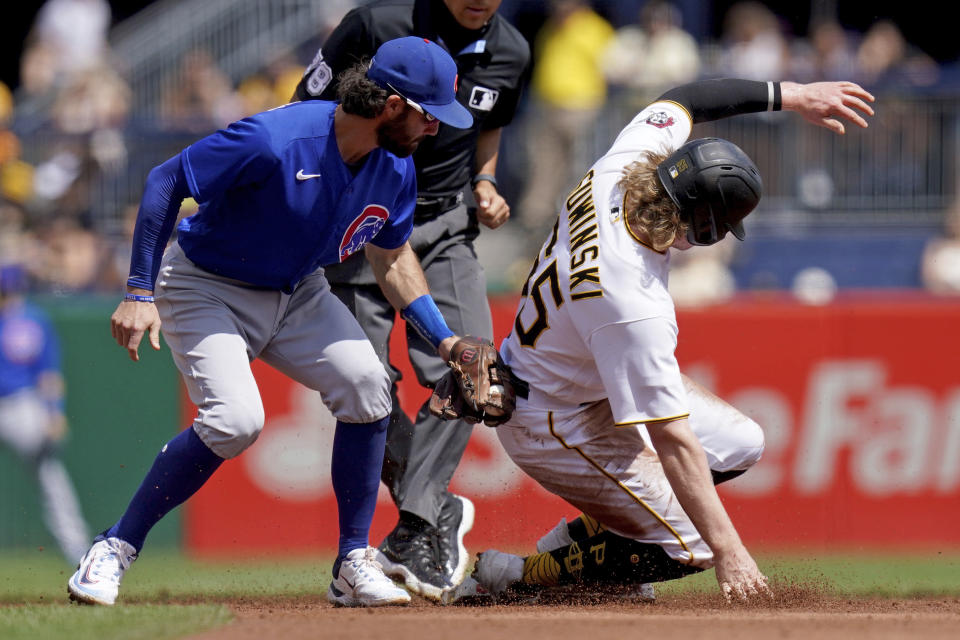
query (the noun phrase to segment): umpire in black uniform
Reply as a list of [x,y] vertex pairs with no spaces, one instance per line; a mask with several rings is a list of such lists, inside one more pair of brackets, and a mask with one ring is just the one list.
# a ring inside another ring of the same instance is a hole
[[[458,334],[492,337],[492,321],[486,294],[486,280],[472,244],[482,224],[494,230],[509,218],[510,208],[497,191],[495,173],[502,128],[511,122],[529,72],[530,48],[521,34],[496,12],[502,0],[377,0],[351,10],[325,41],[296,89],[294,100],[335,99],[337,76],[357,61],[371,57],[382,42],[411,34],[438,42],[453,56],[459,69],[458,100],[472,111],[474,126],[466,130],[441,125],[438,134],[423,141],[413,156],[417,170],[418,196],[411,246],[418,254],[432,294],[450,328]],[[395,394],[399,372],[389,364],[388,341],[395,319],[394,309],[382,294],[363,255],[357,253],[343,264],[327,267],[326,274],[335,294],[351,309],[394,378],[394,411],[389,428],[382,478],[400,512],[400,521],[380,546],[385,573],[403,581],[410,590],[430,599],[440,599],[444,589],[461,583],[469,560],[461,539],[473,523],[473,505],[468,499],[448,492],[448,484],[469,440],[471,425],[461,422],[442,422],[422,406],[414,425],[401,410]],[[430,345],[411,329],[407,329],[409,355],[420,384],[431,387],[447,370]],[[464,203],[465,190],[471,189],[478,207],[469,209]]]

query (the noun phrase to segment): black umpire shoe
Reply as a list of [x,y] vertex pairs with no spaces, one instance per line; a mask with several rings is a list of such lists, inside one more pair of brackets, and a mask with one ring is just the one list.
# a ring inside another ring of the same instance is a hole
[[427,599],[440,601],[444,590],[452,587],[440,567],[437,543],[437,529],[419,517],[402,511],[400,521],[382,542],[379,548],[378,560],[383,566],[384,573],[398,581],[402,581],[408,590]]
[[475,509],[473,504],[469,499],[452,493],[448,493],[438,518],[437,536],[440,565],[450,583],[454,586],[460,585],[464,580],[469,559],[468,553],[463,541],[465,534],[470,531],[474,523]]

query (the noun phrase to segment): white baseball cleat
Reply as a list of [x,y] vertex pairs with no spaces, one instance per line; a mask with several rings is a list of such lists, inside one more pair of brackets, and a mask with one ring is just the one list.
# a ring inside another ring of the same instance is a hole
[[328,601],[335,605],[354,607],[358,606],[371,607],[408,604],[411,599],[407,591],[395,585],[392,580],[385,575],[381,564],[376,561],[377,549],[368,546],[364,549],[356,549],[348,553],[341,563],[338,574],[330,584],[327,594]]
[[552,529],[541,537],[536,544],[537,551],[541,553],[565,547],[569,547],[574,541],[569,533],[568,524],[565,518],[561,518],[558,524]]
[[82,558],[77,570],[68,581],[68,592],[71,600],[86,604],[113,605],[117,598],[121,581],[125,572],[139,555],[130,544],[116,537],[98,539]]
[[457,586],[444,590],[441,599],[441,603],[447,605],[454,603],[464,605],[483,605],[496,603],[495,597],[488,591],[472,576],[466,576],[462,582]]
[[522,579],[524,561],[522,557],[494,550],[488,550],[479,554],[476,563],[473,576],[480,585],[490,593],[496,595],[502,593],[512,584]]

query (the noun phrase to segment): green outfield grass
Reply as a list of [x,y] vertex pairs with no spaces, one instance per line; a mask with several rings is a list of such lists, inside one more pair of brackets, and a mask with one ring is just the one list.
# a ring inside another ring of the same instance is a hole
[[[153,551],[138,561],[125,578],[119,606],[111,608],[68,606],[65,584],[73,570],[49,552],[25,551],[17,553],[0,551],[0,638],[6,640],[60,638],[103,640],[139,638],[150,639],[176,638],[229,622],[231,614],[224,602],[234,597],[283,598],[324,594],[330,579],[330,558],[295,558],[198,562],[176,553]],[[853,597],[893,597],[960,596],[960,551],[949,553],[887,554],[757,554],[762,569],[776,581],[815,584]],[[662,595],[692,591],[710,591],[716,589],[713,571],[659,586]]]
[[330,578],[331,558],[274,559],[210,562],[194,561],[178,553],[152,551],[137,562],[125,577],[118,606],[110,608],[72,605],[68,602],[66,583],[73,570],[54,553],[25,550],[17,553],[0,551],[0,637],[4,640],[43,640],[69,637],[73,640],[161,640],[178,638],[229,622],[232,616],[224,601],[239,597],[291,598],[311,594],[325,594]]
[[[330,580],[332,560],[328,558],[286,558],[234,559],[212,562],[192,560],[179,553],[152,549],[138,560],[125,576],[120,599],[128,603],[191,602],[196,600],[219,602],[240,596],[255,597],[294,597],[308,594],[325,593]],[[17,554],[0,552],[0,604],[21,603],[57,603],[66,601],[66,582],[75,569],[67,565],[54,553],[25,551]]]

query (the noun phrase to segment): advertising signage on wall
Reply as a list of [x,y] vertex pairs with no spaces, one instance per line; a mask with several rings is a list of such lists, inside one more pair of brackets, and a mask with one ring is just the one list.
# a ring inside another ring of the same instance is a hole
[[[766,450],[762,461],[745,475],[721,488],[723,500],[749,546],[772,548],[886,548],[960,544],[960,382],[959,353],[960,302],[919,300],[901,301],[858,300],[810,307],[789,301],[743,301],[679,314],[681,369],[757,420],[765,430]],[[305,551],[331,551],[336,545],[336,507],[328,474],[334,421],[318,396],[259,363],[254,368],[263,393],[268,422],[258,442],[241,457],[226,464],[187,507],[187,544],[197,553]],[[473,551],[495,546],[526,552],[560,517],[576,515],[573,508],[546,492],[519,471],[502,451],[493,429],[478,425],[450,488],[474,499],[479,517],[466,542]],[[427,395],[404,362],[400,402],[408,413],[415,412]],[[393,527],[397,512],[383,490],[371,537],[374,545]],[[494,301],[495,330],[498,342],[512,326],[515,299]],[[402,354],[403,340],[394,335],[393,350]]]

